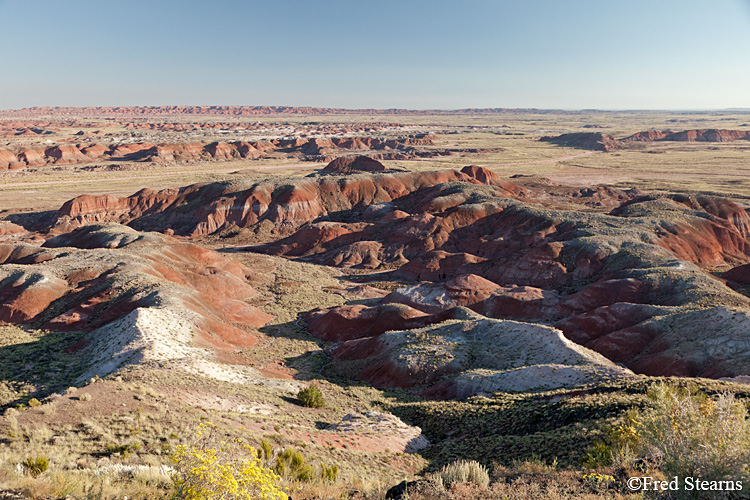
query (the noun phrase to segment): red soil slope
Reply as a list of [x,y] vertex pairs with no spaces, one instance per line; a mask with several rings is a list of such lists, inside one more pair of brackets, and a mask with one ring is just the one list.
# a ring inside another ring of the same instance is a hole
[[230,351],[256,344],[257,338],[247,330],[263,326],[271,317],[243,301],[257,294],[247,281],[251,271],[236,261],[209,250],[162,235],[151,233],[139,233],[126,227],[114,225],[92,225],[48,240],[42,247],[20,244],[0,244],[0,260],[2,276],[0,280],[0,320],[16,324],[26,324],[54,330],[93,330],[141,307],[171,306],[186,311],[200,334],[199,345]]

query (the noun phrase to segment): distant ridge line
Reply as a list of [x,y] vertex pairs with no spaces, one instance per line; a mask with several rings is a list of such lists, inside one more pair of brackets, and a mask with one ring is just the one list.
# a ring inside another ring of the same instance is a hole
[[279,114],[291,114],[306,115],[329,114],[418,115],[451,114],[579,114],[587,111],[528,108],[468,108],[448,110],[418,110],[394,108],[382,109],[369,108],[361,109],[283,106],[178,106],[107,106],[85,107],[31,107],[7,110],[0,110],[0,116],[99,116],[104,115],[127,116],[194,115],[249,116]]
[[448,109],[360,108],[342,108],[295,106],[245,106],[223,105],[167,105],[163,106],[86,106],[82,107],[62,106],[40,106],[12,109],[0,110],[0,118],[37,117],[43,116],[72,117],[101,116],[171,116],[180,115],[203,116],[245,116],[278,115],[371,115],[379,116],[396,115],[410,116],[439,115],[503,115],[547,114],[580,115],[596,113],[638,113],[708,114],[741,113],[747,111],[743,108],[733,108],[710,110],[656,110],[650,109],[614,110],[589,108],[576,110],[529,108],[470,108]]

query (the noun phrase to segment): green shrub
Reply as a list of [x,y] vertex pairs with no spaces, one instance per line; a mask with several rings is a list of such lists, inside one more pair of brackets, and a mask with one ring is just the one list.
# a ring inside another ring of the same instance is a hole
[[315,477],[314,471],[311,465],[305,462],[303,454],[299,451],[289,448],[285,448],[276,458],[274,470],[278,475],[298,480],[304,482],[311,482]]
[[262,439],[258,453],[258,458],[262,459],[266,461],[270,460],[273,454],[273,446],[271,442],[266,439]]
[[43,473],[48,469],[49,463],[49,459],[44,456],[38,456],[36,457],[27,457],[21,464],[24,468],[31,476],[36,477]]
[[582,465],[587,468],[595,469],[612,465],[613,462],[612,449],[608,444],[601,440],[596,440],[587,450],[582,460]]
[[141,449],[141,445],[138,443],[129,443],[127,444],[111,444],[107,446],[106,450],[109,455],[113,455],[120,454],[123,458],[127,458],[131,456],[131,454],[139,452]]
[[36,407],[41,406],[42,403],[36,398],[31,398],[28,402],[28,406],[31,407]]
[[470,483],[486,487],[489,483],[489,474],[488,469],[475,461],[460,460],[444,466],[439,472],[445,487],[449,487],[453,484],[459,484]]
[[304,407],[321,408],[325,407],[325,400],[321,391],[315,384],[299,391],[297,396]]
[[315,479],[315,475],[313,467],[309,464],[303,464],[295,471],[295,479],[302,482],[310,482]]
[[747,477],[750,464],[750,424],[745,406],[730,393],[724,393],[713,399],[701,394],[659,383],[650,389],[648,395],[653,404],[651,408],[629,414],[627,425],[621,426],[620,433],[633,443],[635,449],[654,460],[667,477],[698,477],[709,482]]
[[337,465],[333,465],[329,467],[321,463],[320,477],[322,481],[332,483],[336,482],[338,479],[338,475],[339,471]]

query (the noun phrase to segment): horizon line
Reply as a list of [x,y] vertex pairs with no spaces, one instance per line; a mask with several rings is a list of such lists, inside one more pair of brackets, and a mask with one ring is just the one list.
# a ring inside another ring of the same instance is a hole
[[[284,114],[349,113],[368,113],[377,114],[400,113],[510,113],[519,112],[528,113],[532,112],[589,113],[636,112],[667,112],[688,113],[729,112],[750,113],[750,108],[744,107],[712,108],[551,108],[529,107],[474,107],[452,108],[411,108],[393,107],[385,108],[363,107],[356,108],[320,106],[219,104],[190,104],[170,105],[97,105],[75,106],[32,106],[0,109],[0,113],[13,113],[51,111],[100,110],[104,112],[135,110],[159,110],[165,112],[174,111],[178,114],[222,114],[211,112],[236,110],[241,111],[262,111],[248,114]],[[196,111],[189,111],[191,107]]]

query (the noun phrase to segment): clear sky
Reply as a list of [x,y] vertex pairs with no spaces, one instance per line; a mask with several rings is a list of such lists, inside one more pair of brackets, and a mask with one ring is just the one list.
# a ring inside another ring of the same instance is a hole
[[317,0],[211,0],[0,0],[0,109],[40,106],[214,104],[398,108],[529,107],[579,109],[709,109],[750,106],[750,0],[455,0]]

